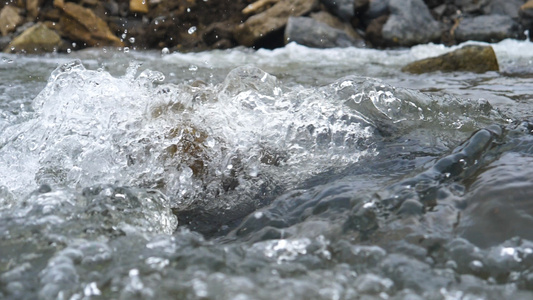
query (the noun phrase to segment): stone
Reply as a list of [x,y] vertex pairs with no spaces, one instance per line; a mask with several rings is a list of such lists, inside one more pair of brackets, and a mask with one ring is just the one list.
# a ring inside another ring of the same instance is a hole
[[319,48],[348,47],[353,46],[364,45],[364,41],[355,39],[349,35],[343,30],[335,28],[309,17],[290,17],[287,25],[285,29],[285,41],[288,43],[293,42],[310,47]]
[[18,25],[22,24],[23,19],[20,15],[20,9],[13,6],[5,6],[0,12],[0,32],[2,36],[6,36],[8,33],[13,32]]
[[62,35],[74,41],[83,43],[87,46],[124,46],[123,42],[116,36],[112,34],[107,24],[102,19],[98,17],[90,10],[71,2],[63,3],[60,23],[62,30]]
[[345,31],[348,35],[357,40],[364,40],[351,25],[342,21],[338,18],[325,11],[320,11],[315,13],[310,14],[310,17],[318,21],[326,24],[331,27]]
[[42,0],[26,0],[26,7],[28,19],[32,20],[32,21],[36,19],[39,14],[40,9],[42,2]]
[[240,44],[246,46],[253,46],[258,44],[270,35],[277,32],[281,31],[286,25],[290,16],[300,16],[310,13],[318,4],[318,0],[281,0],[268,9],[259,14],[254,15],[249,18],[243,23],[237,26],[234,33],[236,41]]
[[514,19],[518,19],[519,15],[520,7],[524,4],[524,0],[491,0],[487,5],[482,8],[482,12],[487,15],[494,14],[507,15]]
[[148,3],[148,1],[146,0],[130,0],[129,10],[133,13],[140,13],[145,14],[149,12]]
[[42,23],[38,23],[26,30],[20,35],[14,38],[8,46],[3,51],[7,53],[11,52],[22,53],[40,53],[56,51],[62,44],[61,37],[55,31],[51,30],[45,25]]
[[321,1],[334,15],[338,17],[344,21],[349,21],[354,17],[355,9],[355,1],[353,0],[321,0]]
[[227,45],[231,45],[231,41],[233,38],[233,34],[232,27],[227,24],[228,23],[222,22],[217,22],[209,25],[205,30],[202,38],[207,45],[211,45],[220,44],[215,48],[220,49],[221,47],[228,48]]
[[499,67],[497,59],[493,49],[489,46],[472,45],[468,45],[454,51],[437,57],[429,58],[413,62],[402,68],[402,71],[412,73],[419,74],[439,71],[446,72],[463,71],[479,73],[483,73],[489,71],[499,71]]
[[442,34],[442,30],[440,24],[432,16],[429,10],[422,0],[390,0],[389,5],[390,15],[382,30],[382,35],[385,43],[392,46],[412,46],[418,44],[423,44],[439,40]]
[[382,32],[383,27],[386,23],[388,20],[389,15],[383,15],[381,16],[376,18],[371,21],[370,22],[367,27],[365,32],[365,36],[368,41],[375,47],[384,47],[385,43],[383,39]]
[[455,38],[458,42],[462,42],[470,40],[490,42],[497,42],[507,38],[523,38],[523,34],[518,23],[508,16],[502,15],[488,15],[484,16],[473,17],[462,19],[454,33],[455,34]]
[[280,1],[278,0],[261,0],[254,2],[245,7],[242,11],[242,13],[247,15],[250,14],[257,14],[267,9],[276,3]]
[[365,26],[370,24],[371,21],[385,15],[389,16],[389,4],[390,0],[372,0],[371,2],[370,0],[368,7],[364,12],[364,13],[361,17],[361,21]]

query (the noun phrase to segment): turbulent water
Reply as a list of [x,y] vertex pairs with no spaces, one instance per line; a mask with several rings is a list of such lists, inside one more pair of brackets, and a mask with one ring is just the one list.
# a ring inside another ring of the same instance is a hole
[[340,49],[318,50],[291,44],[282,49],[253,51],[240,49],[190,54],[100,50],[83,51],[66,55],[30,56],[2,55],[0,65],[0,299],[379,299],[531,299],[533,295],[533,120],[533,43],[525,41],[506,40],[493,45],[502,71],[477,74],[464,72],[411,75],[399,71],[408,62],[454,50],[440,45],[423,45],[403,50]]

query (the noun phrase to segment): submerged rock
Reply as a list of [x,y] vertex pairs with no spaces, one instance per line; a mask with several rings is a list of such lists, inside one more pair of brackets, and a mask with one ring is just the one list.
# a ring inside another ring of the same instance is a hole
[[479,73],[490,71],[499,71],[499,68],[496,56],[491,46],[467,45],[455,51],[436,57],[429,58],[413,62],[402,68],[402,71],[412,73],[418,74],[439,71],[445,72],[462,71],[467,71]]
[[426,43],[438,40],[441,35],[441,26],[431,15],[429,10],[422,0],[390,0],[389,5],[390,15],[382,30],[382,34],[386,44],[404,46],[409,46]]
[[91,10],[70,2],[68,2],[59,7],[62,11],[60,21],[63,35],[71,40],[84,43],[88,46],[124,46],[123,42],[116,36],[112,34],[108,26],[105,21],[95,15]]
[[242,24],[236,27],[235,38],[241,45],[248,46],[253,46],[257,44],[262,40],[266,38],[270,35],[282,29],[286,26],[290,16],[301,16],[307,14],[318,5],[318,0],[281,0],[270,8],[262,12],[251,17]]
[[0,32],[2,36],[6,36],[9,33],[15,30],[16,27],[21,24],[23,20],[20,14],[20,10],[13,6],[5,6],[0,12]]
[[293,42],[310,47],[321,48],[346,47],[355,46],[364,46],[364,40],[358,40],[351,36],[343,30],[331,27],[331,26],[308,17],[290,17],[285,30],[285,39],[286,43]]
[[481,16],[463,19],[455,31],[455,37],[458,42],[462,42],[472,40],[490,42],[497,42],[507,38],[524,38],[518,23],[513,20],[510,16],[500,15],[487,15],[485,16]]
[[13,39],[4,52],[8,52],[40,53],[57,51],[62,42],[59,34],[45,26],[43,23],[38,23],[26,30],[20,35]]

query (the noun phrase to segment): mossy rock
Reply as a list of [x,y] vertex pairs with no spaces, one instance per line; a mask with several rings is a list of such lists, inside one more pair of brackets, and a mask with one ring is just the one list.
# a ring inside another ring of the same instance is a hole
[[465,71],[469,72],[482,73],[489,71],[499,71],[499,65],[495,54],[493,48],[489,46],[473,45],[467,45],[457,50],[437,57],[429,58],[413,62],[402,68],[402,71],[417,74],[439,71],[444,72]]

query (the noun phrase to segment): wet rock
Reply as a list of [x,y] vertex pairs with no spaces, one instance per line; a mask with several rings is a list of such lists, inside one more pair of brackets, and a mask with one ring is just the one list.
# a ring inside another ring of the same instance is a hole
[[513,20],[510,16],[500,15],[484,15],[486,16],[471,17],[463,19],[455,31],[455,37],[458,42],[462,42],[472,40],[490,42],[497,42],[507,38],[523,38],[523,33],[521,32],[519,24]]
[[0,12],[0,32],[2,36],[6,36],[9,33],[15,30],[15,28],[23,22],[23,18],[20,15],[20,9],[13,6],[5,6]]
[[293,42],[310,47],[319,48],[347,47],[354,46],[360,46],[364,45],[364,40],[357,40],[342,30],[333,27],[309,17],[290,17],[285,30],[285,42]]
[[218,22],[210,25],[206,28],[203,35],[203,39],[205,43],[209,46],[213,46],[215,48],[219,49],[223,49],[230,48],[234,46],[233,39],[233,28],[224,22]]
[[389,7],[391,15],[383,27],[382,34],[386,43],[390,45],[409,46],[426,43],[438,40],[441,35],[441,28],[439,23],[433,19],[429,10],[422,0],[390,0]]
[[60,23],[62,28],[62,34],[71,40],[83,43],[88,46],[122,46],[124,45],[117,36],[112,34],[107,24],[100,18],[95,15],[91,10],[70,2],[68,2],[61,6],[62,11],[60,19]]
[[0,49],[3,49],[7,47],[11,41],[11,38],[8,36],[4,36],[0,37]]
[[259,14],[254,15],[241,24],[236,28],[235,35],[236,40],[242,45],[247,46],[252,46],[260,44],[261,41],[276,33],[283,29],[286,25],[290,16],[300,16],[310,13],[317,5],[319,0],[281,0],[270,8]]
[[145,14],[149,12],[148,3],[148,1],[146,0],[130,0],[129,10],[133,13],[141,13]]
[[4,51],[5,52],[13,52],[36,53],[51,52],[57,50],[61,44],[61,37],[55,31],[51,30],[42,23],[38,23],[26,30],[20,35],[16,37]]
[[349,21],[354,17],[355,9],[355,1],[353,0],[321,0],[321,1],[332,13],[340,18],[345,21]]
[[491,46],[468,45],[457,50],[437,57],[429,58],[413,62],[403,68],[402,71],[412,73],[418,74],[439,71],[445,72],[462,71],[481,73],[489,71],[499,71],[499,68],[496,56]]

